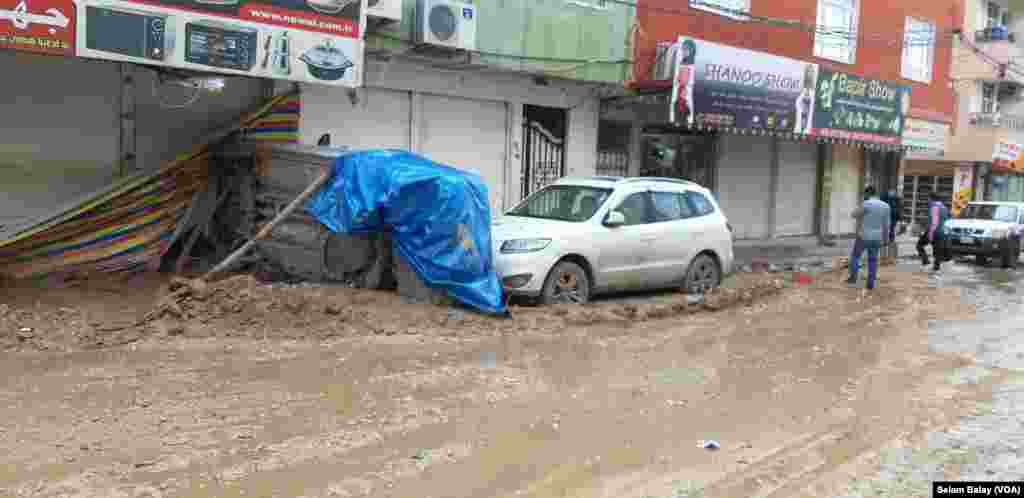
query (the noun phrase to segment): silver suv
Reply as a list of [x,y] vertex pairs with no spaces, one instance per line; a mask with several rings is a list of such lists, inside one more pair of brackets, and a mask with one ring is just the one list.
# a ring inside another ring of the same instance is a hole
[[492,230],[496,268],[507,294],[540,299],[543,303],[584,303],[597,293],[642,289],[682,287],[688,292],[698,293],[719,285],[723,275],[731,271],[733,260],[733,241],[730,227],[711,191],[695,183],[669,178],[628,178],[599,176],[584,178],[564,178],[536,192],[494,222]]

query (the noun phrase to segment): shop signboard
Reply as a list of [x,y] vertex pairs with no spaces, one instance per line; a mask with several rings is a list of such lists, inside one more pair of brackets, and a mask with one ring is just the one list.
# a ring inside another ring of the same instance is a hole
[[76,10],[73,0],[0,0],[0,49],[12,49],[54,55],[74,55],[75,51]]
[[1009,170],[1016,173],[1024,173],[1024,145],[1014,142],[1001,140],[997,142],[993,156],[993,166],[1001,170]]
[[785,133],[806,133],[812,120],[814,90],[818,72],[817,64],[777,56],[681,36],[674,49],[676,60],[670,111],[670,120],[675,124],[685,126],[729,128]]
[[944,158],[948,134],[951,127],[947,124],[911,118],[905,118],[902,137],[902,146],[910,148],[905,157],[914,160],[932,160]]
[[1000,140],[996,145],[993,157],[993,161],[999,161],[1007,163],[1012,163],[1020,157],[1021,145],[1016,143]]
[[348,87],[361,87],[363,78],[363,31],[365,27],[366,0],[80,0],[77,31],[77,52],[79,56],[229,75],[240,75]]
[[824,137],[873,143],[895,145],[900,143],[903,130],[903,121],[910,107],[910,86],[883,80],[872,79],[821,68],[818,79],[813,118],[813,134]]

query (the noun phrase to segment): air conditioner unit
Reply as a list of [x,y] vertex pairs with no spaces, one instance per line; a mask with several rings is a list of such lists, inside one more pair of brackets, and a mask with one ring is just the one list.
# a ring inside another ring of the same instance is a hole
[[659,81],[673,80],[678,45],[670,42],[661,42],[657,44],[656,53],[656,57],[652,72],[652,80]]
[[393,22],[400,22],[402,18],[402,0],[368,0],[367,7],[367,17]]
[[417,0],[415,31],[417,43],[426,44],[461,50],[476,50],[476,33],[477,11],[473,5],[455,0]]

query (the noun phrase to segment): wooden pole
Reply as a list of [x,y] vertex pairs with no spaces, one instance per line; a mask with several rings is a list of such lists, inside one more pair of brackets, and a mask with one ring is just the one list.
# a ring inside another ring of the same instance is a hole
[[220,263],[204,275],[202,279],[207,280],[215,274],[222,272],[233,264],[247,252],[255,243],[269,235],[275,227],[288,217],[304,202],[315,193],[329,180],[331,171],[330,166],[324,168],[319,176],[298,196],[274,218],[271,222],[267,224],[251,239],[231,254]]

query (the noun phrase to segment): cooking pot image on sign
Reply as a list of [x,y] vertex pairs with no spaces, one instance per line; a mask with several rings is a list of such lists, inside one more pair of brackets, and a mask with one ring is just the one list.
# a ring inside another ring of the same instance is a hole
[[314,78],[321,80],[333,81],[343,78],[347,70],[355,65],[341,50],[333,46],[332,41],[327,41],[301,54],[303,55],[298,58],[306,64],[309,72]]
[[358,0],[307,0],[308,6],[319,13],[332,15],[337,14],[350,5],[354,4],[358,4]]

